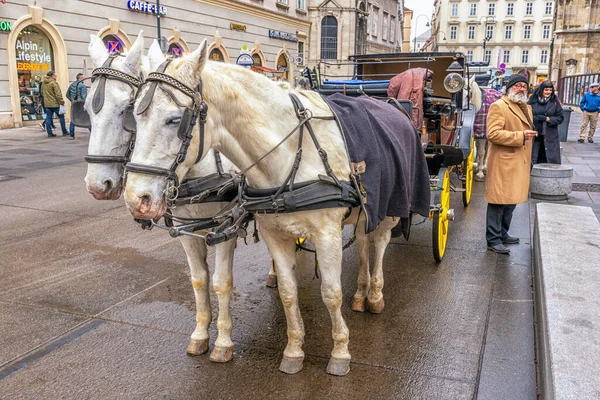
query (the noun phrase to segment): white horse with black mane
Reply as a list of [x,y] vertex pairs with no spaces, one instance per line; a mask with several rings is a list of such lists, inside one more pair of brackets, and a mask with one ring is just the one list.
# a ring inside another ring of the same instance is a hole
[[[302,369],[304,354],[302,349],[305,332],[299,308],[296,277],[295,238],[305,238],[314,244],[321,276],[321,295],[331,317],[334,346],[326,371],[335,375],[345,375],[350,369],[349,333],[341,312],[342,225],[346,223],[357,224],[356,234],[360,250],[360,268],[353,309],[364,311],[366,302],[370,311],[381,312],[384,306],[382,260],[393,229],[400,219],[383,215],[378,226],[374,231],[375,263],[372,277],[369,268],[369,237],[366,231],[367,221],[361,207],[349,208],[349,204],[360,205],[360,187],[355,180],[362,165],[351,165],[344,139],[330,109],[317,93],[309,91],[296,91],[286,84],[277,84],[260,75],[238,66],[208,61],[206,39],[195,52],[181,59],[162,64],[158,73],[151,73],[140,91],[135,107],[137,130],[136,145],[129,164],[125,197],[127,205],[134,217],[144,219],[156,219],[163,215],[178,184],[199,159],[204,159],[211,148],[221,152],[243,171],[246,183],[253,188],[244,188],[244,199],[238,199],[259,221],[262,235],[277,266],[278,285],[287,320],[288,340],[280,367],[283,372],[294,373]],[[312,204],[311,191],[329,201],[328,208],[311,209],[304,204]],[[415,136],[411,139],[425,161],[417,139],[412,129],[404,134]],[[429,183],[426,168],[424,173],[429,208]],[[305,127],[309,134],[303,134]]]
[[[87,159],[88,168],[85,180],[89,192],[98,200],[116,200],[120,198],[124,185],[124,165],[128,160],[133,146],[135,126],[130,125],[135,122],[128,113],[128,107],[132,104],[139,86],[150,70],[148,60],[142,57],[143,39],[141,31],[131,49],[123,56],[109,55],[105,45],[99,37],[90,34],[89,54],[97,68],[93,71],[94,80],[85,104],[91,130]],[[180,240],[187,256],[196,303],[196,327],[190,338],[187,352],[192,355],[202,354],[208,350],[209,335],[208,331],[212,316],[208,286],[209,274],[207,259],[207,248],[204,240],[189,236],[181,236]],[[226,362],[232,358],[233,344],[231,337],[232,321],[229,310],[229,305],[232,287],[232,267],[235,242],[231,241],[217,245],[216,250],[215,271],[212,279],[213,287],[219,300],[218,325],[218,337],[210,357],[214,362]],[[181,205],[174,210],[173,219],[194,219],[213,216],[228,203],[221,202]],[[215,153],[211,151],[204,160],[188,171],[185,180],[217,173]],[[163,58],[163,54],[155,40],[149,51],[149,59]],[[222,170],[227,171],[234,170],[234,165],[222,157]]]

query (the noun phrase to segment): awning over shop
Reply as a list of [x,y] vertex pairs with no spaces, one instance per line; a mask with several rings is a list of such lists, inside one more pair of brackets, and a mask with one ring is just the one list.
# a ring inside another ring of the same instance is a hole
[[252,66],[252,69],[255,70],[263,72],[279,73],[283,73],[285,71],[280,71],[276,69],[266,67],[262,66]]

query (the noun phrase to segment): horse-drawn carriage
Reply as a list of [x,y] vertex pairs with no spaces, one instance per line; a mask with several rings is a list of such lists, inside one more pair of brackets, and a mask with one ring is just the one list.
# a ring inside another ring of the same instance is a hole
[[[429,170],[432,199],[429,216],[433,222],[432,237],[434,259],[439,262],[443,258],[447,241],[449,221],[453,220],[454,212],[450,205],[450,191],[461,191],[464,207],[470,203],[472,190],[474,157],[473,128],[475,113],[474,107],[469,104],[468,91],[465,87],[467,74],[464,55],[455,53],[399,53],[352,56],[348,63],[334,65],[326,63],[320,64],[318,70],[321,82],[315,82],[316,74],[306,74],[315,88],[325,96],[336,93],[352,96],[366,95],[387,101],[408,115],[420,137]],[[345,80],[327,75],[333,66],[338,70],[346,68],[353,79]],[[453,171],[459,184],[452,183],[451,178]],[[392,93],[397,98],[389,98]]]

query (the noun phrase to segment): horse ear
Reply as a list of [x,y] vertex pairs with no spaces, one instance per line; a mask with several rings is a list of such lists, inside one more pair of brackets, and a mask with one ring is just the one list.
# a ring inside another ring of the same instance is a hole
[[188,57],[188,63],[190,63],[196,79],[199,79],[202,72],[206,64],[208,57],[208,50],[207,39],[204,39],[198,48],[192,53]]
[[143,49],[143,44],[144,40],[143,35],[143,31],[140,31],[137,38],[132,46],[126,55],[126,57],[122,65],[124,69],[128,70],[127,72],[137,75],[140,69],[141,58]]
[[96,35],[90,33],[90,43],[88,47],[88,51],[91,58],[95,67],[100,67],[109,56],[107,48],[102,40]]
[[148,59],[149,63],[150,71],[155,71],[166,59],[156,39],[154,39],[148,51]]

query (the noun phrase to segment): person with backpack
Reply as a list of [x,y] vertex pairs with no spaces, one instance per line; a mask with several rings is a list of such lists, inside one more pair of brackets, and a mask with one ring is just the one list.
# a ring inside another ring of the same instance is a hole
[[[85,100],[87,96],[87,89],[84,82],[84,76],[82,73],[78,73],[74,82],[69,85],[66,96],[68,100],[72,102],[80,100]],[[70,140],[75,140],[75,127],[71,121],[69,129]]]

